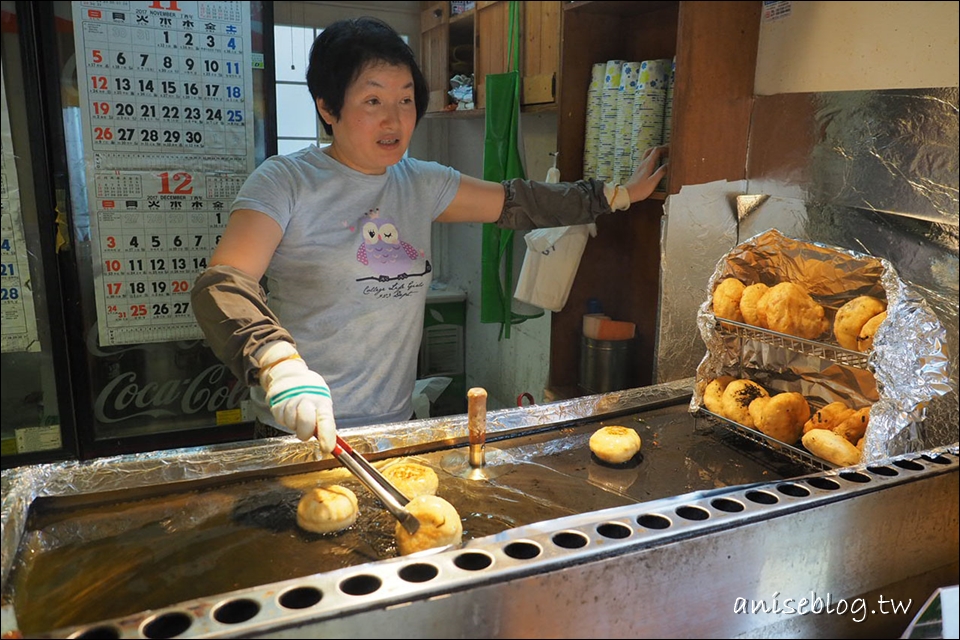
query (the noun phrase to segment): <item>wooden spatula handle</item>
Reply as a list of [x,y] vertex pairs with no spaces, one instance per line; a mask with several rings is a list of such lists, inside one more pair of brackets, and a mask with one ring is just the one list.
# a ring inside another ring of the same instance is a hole
[[486,426],[486,415],[487,393],[484,388],[475,387],[468,390],[467,394],[468,402],[468,417],[469,441],[471,445],[483,445],[485,442]]

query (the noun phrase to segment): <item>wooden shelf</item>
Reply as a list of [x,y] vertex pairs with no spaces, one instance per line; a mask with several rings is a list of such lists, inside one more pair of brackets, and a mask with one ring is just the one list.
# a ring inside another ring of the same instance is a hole
[[[433,119],[475,119],[485,117],[485,109],[473,109],[471,110],[461,110],[439,111],[426,112],[423,117]],[[548,104],[544,105],[534,105],[521,107],[521,113],[543,113],[556,112],[557,108],[555,104]]]
[[614,60],[676,59],[668,187],[629,209],[597,220],[598,235],[588,242],[564,309],[552,315],[549,389],[576,389],[580,355],[579,340],[588,299],[598,297],[605,313],[618,320],[636,323],[639,349],[629,385],[642,387],[653,383],[660,286],[660,228],[665,198],[685,185],[700,184],[722,179],[732,181],[745,178],[747,144],[762,3],[751,1],[700,2],[682,0],[671,2],[570,2],[563,5],[560,73],[558,77],[558,168],[568,181],[582,177],[586,118],[586,101],[593,63]]

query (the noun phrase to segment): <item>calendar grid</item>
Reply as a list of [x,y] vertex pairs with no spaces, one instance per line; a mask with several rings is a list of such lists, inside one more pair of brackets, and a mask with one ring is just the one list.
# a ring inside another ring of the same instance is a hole
[[110,345],[177,340],[201,336],[190,305],[190,289],[198,274],[204,270],[225,226],[230,205],[254,164],[250,6],[243,2],[188,2],[169,0],[160,2],[82,2],[73,4],[78,61],[84,61],[79,74],[94,263],[101,344]]

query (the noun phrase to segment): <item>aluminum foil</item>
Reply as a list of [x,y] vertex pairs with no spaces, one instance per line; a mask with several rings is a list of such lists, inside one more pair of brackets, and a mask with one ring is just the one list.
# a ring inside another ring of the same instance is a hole
[[[863,463],[905,453],[925,450],[957,439],[957,425],[926,422],[926,409],[933,399],[957,392],[950,381],[946,329],[924,299],[902,279],[887,260],[817,243],[793,239],[772,228],[740,244],[719,261],[707,287],[707,294],[698,312],[697,323],[707,351],[698,367],[690,411],[701,408],[704,388],[715,376],[728,375],[753,379],[772,392],[797,391],[819,406],[841,399],[854,407],[873,404],[863,452]],[[845,365],[797,352],[792,348],[738,338],[719,332],[712,308],[712,292],[719,281],[732,275],[746,284],[762,281],[769,286],[788,280],[803,286],[825,308],[829,320],[844,302],[861,294],[887,300],[887,318],[875,334],[873,350],[868,355],[866,368]]]
[[[5,589],[31,505],[36,499],[49,496],[72,496],[206,479],[247,472],[260,473],[277,468],[293,474],[292,466],[316,464],[318,451],[314,441],[305,444],[292,435],[260,440],[106,457],[84,462],[71,461],[6,469],[0,476],[2,494],[0,556],[2,560],[2,583]],[[692,377],[665,384],[581,397],[565,401],[487,412],[487,442],[509,433],[539,425],[557,425],[604,415],[630,411],[664,402],[677,401],[689,395],[694,381]],[[437,442],[451,446],[464,445],[469,441],[467,415],[463,414],[343,430],[342,434],[355,450],[367,455]],[[338,464],[330,457],[326,462],[332,467]]]

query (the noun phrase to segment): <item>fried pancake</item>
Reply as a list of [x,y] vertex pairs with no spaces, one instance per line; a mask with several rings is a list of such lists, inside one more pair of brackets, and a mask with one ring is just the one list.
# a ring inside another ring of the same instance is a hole
[[820,429],[831,430],[848,417],[854,413],[854,409],[850,408],[845,402],[839,401],[835,401],[816,411],[805,424],[802,433],[806,433],[813,429]]
[[800,439],[805,422],[810,418],[810,409],[809,404],[804,396],[796,392],[783,392],[768,398],[757,398],[751,403],[749,408],[751,417],[757,430],[779,441],[789,444],[794,444]]
[[745,288],[742,282],[735,278],[730,277],[723,280],[718,284],[713,293],[713,310],[716,317],[742,322],[743,318],[740,311],[740,303],[741,295]]
[[709,382],[705,389],[703,396],[703,404],[705,408],[715,414],[722,415],[722,407],[721,403],[722,395],[727,385],[736,378],[732,376],[721,376]]
[[398,522],[395,528],[395,537],[400,555],[405,555],[432,548],[460,544],[462,537],[462,520],[456,509],[444,499],[434,495],[421,495],[411,500],[405,507],[420,523],[418,530],[412,535]]
[[356,520],[358,513],[358,503],[356,495],[348,488],[338,485],[329,485],[314,488],[306,493],[301,499],[297,508],[297,523],[303,529],[317,533],[328,533],[338,531],[351,526]]
[[589,448],[600,460],[613,464],[621,464],[630,460],[641,450],[641,439],[635,430],[621,426],[604,426],[592,434],[589,440]]
[[859,333],[857,339],[857,350],[861,352],[867,352],[872,349],[874,336],[881,323],[886,319],[887,313],[884,311],[872,317],[864,324]]
[[757,315],[760,325],[777,332],[811,340],[816,339],[826,331],[829,325],[823,307],[819,304],[801,287],[791,282],[783,282],[772,287],[759,298],[757,305]]
[[751,402],[760,397],[769,397],[769,393],[757,383],[747,379],[737,379],[728,384],[721,397],[721,415],[731,421],[753,428],[754,424],[749,409]]
[[756,283],[746,287],[741,294],[739,306],[743,321],[748,324],[765,328],[760,322],[757,306],[760,298],[769,290],[768,286],[762,283]]
[[837,312],[834,322],[834,335],[839,345],[844,348],[856,351],[858,348],[857,341],[862,328],[870,319],[886,310],[886,304],[873,296],[857,296],[843,305]]

